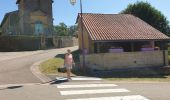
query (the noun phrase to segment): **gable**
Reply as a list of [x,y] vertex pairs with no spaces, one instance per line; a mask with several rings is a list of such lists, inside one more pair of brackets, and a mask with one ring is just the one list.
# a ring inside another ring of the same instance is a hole
[[35,10],[37,11],[31,12],[31,15],[36,16],[46,16],[46,15],[43,11],[39,10]]

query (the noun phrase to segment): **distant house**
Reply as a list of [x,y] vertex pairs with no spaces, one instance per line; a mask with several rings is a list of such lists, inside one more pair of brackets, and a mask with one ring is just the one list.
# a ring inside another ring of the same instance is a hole
[[5,35],[40,35],[38,34],[52,35],[53,31],[53,23],[52,6],[53,0],[17,0],[16,3],[18,5],[18,9],[19,10],[7,13],[6,13],[0,26],[1,28],[2,26],[2,34]]
[[[84,47],[88,55],[86,55],[86,64],[90,66],[92,66],[96,68],[103,68],[110,69],[108,68],[133,67],[162,66],[167,64],[167,51],[166,53],[167,48],[166,45],[170,38],[142,20],[132,15],[128,14],[98,14],[84,13],[82,16],[83,20],[84,40]],[[79,15],[77,19],[78,27],[79,49],[83,50],[82,49],[82,37],[80,20],[81,16]],[[149,52],[144,52],[146,51],[151,51]],[[94,66],[99,66],[97,67]]]

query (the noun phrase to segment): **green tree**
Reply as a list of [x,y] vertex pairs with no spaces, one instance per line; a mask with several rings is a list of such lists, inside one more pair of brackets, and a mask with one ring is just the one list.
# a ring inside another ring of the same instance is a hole
[[169,29],[170,25],[169,27],[169,23],[165,16],[159,11],[153,7],[152,7],[149,3],[145,2],[140,1],[142,2],[137,2],[134,4],[129,4],[127,8],[120,13],[125,14],[131,14],[138,17],[146,22],[155,28],[164,33],[165,33],[165,34],[170,36]]
[[73,36],[76,35],[77,25],[73,25],[68,28],[69,32],[69,36]]
[[68,30],[67,25],[62,22],[63,23],[58,23],[60,24],[56,26],[55,25],[54,30],[58,36],[68,36]]
[[62,22],[63,23],[59,23],[59,25],[54,26],[54,30],[57,35],[60,36],[74,36],[76,32],[77,28],[77,25],[73,25],[69,27],[65,24]]

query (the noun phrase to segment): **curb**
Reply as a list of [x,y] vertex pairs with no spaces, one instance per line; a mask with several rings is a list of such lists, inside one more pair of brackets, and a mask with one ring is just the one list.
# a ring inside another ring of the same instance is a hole
[[[45,84],[55,81],[51,79],[44,74],[40,72],[39,67],[40,64],[45,61],[53,57],[49,57],[49,58],[36,62],[30,67],[30,69],[33,74],[34,75],[43,82],[41,83],[43,84]],[[72,51],[77,50],[78,46],[73,46],[75,47],[71,47],[61,48],[58,50],[62,51],[62,50],[70,48]],[[60,54],[60,52],[59,52],[55,54]],[[76,48],[76,49],[73,48],[77,47]]]
[[44,74],[40,72],[39,67],[40,64],[45,61],[49,59],[44,59],[46,60],[42,60],[35,63],[30,67],[30,69],[33,74],[34,75],[39,79],[43,82],[41,83],[46,83],[52,81],[52,79],[51,79]]

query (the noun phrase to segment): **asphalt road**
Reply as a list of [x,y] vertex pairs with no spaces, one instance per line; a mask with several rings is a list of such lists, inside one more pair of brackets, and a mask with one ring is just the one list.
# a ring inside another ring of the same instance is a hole
[[[38,51],[28,52],[6,53],[0,53],[0,100],[79,100],[114,100],[170,100],[170,83],[136,83],[131,83],[127,82],[121,83],[117,82],[98,80],[100,81],[76,81],[66,82],[58,84],[36,84],[34,83],[39,83],[41,82],[37,77],[33,75],[30,69],[30,66],[36,62],[42,60],[54,57],[58,54],[61,54],[66,53],[67,48],[63,48],[61,49],[57,49]],[[61,88],[57,87],[62,85],[71,85],[71,88],[68,88],[68,86],[64,86],[67,88]],[[69,49],[75,50],[79,47],[71,47]],[[96,99],[91,99],[93,98],[98,98]],[[17,84],[17,86],[15,85],[13,84]],[[105,86],[108,84],[109,86]]]
[[[66,51],[68,48],[63,48],[59,49],[43,50],[36,52],[35,51],[29,52],[18,52],[13,53],[9,52],[4,53],[0,53],[0,85],[9,84],[16,84],[33,83],[37,83],[41,82],[38,78],[33,75],[30,69],[30,66],[36,62],[46,59],[51,58],[57,55],[58,54],[66,53]],[[68,47],[70,48],[69,49],[74,50],[78,49],[77,45],[76,47]]]
[[[0,100],[170,100],[170,84],[168,83],[118,83],[103,81],[95,82],[84,81],[80,82],[67,82],[59,84],[47,85],[27,85],[19,87],[13,88],[1,88],[0,91]],[[78,86],[74,86],[70,88],[67,87],[69,86],[62,86],[66,88],[61,88],[61,85],[78,85]],[[110,86],[106,87],[107,84],[113,84],[113,86]],[[120,91],[115,91],[115,89],[120,89]],[[91,99],[93,98],[98,98],[96,99]],[[99,86],[98,84],[100,84],[100,88]],[[75,88],[78,87],[79,86],[79,88]],[[125,90],[127,91],[122,91]],[[94,92],[89,92],[92,91]],[[101,93],[98,92],[100,91]]]

